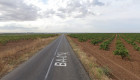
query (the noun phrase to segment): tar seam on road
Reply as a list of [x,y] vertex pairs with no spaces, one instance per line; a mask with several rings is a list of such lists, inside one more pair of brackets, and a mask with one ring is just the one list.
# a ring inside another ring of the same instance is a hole
[[57,52],[58,48],[59,47],[62,40],[62,37],[57,47],[53,58],[49,66],[48,70],[44,79],[45,80],[47,80],[49,73],[53,63],[55,56]]

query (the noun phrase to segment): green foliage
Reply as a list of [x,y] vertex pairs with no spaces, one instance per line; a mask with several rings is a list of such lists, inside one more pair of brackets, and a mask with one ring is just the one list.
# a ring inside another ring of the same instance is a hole
[[87,38],[81,37],[79,39],[80,42],[84,42],[88,40]]
[[4,45],[9,42],[14,41],[14,42],[20,40],[26,40],[33,39],[42,38],[46,38],[56,36],[56,34],[1,34],[0,37],[0,43]]
[[105,75],[109,76],[111,71],[110,70],[108,67],[101,67],[102,70]]
[[100,46],[100,49],[107,50],[110,48],[108,47],[110,43],[109,41],[107,41],[103,42]]
[[106,41],[105,40],[102,44],[101,42],[100,49],[107,50],[109,49],[109,45],[115,37],[114,35],[113,37],[112,37]]
[[137,33],[133,34],[121,34],[121,36],[125,41],[133,46],[135,50],[140,51],[140,47],[135,43],[136,41],[139,42],[140,40],[139,36],[140,38],[140,34],[135,34]]
[[95,45],[103,41],[105,39],[94,39],[90,41],[92,42],[91,43],[94,45]]
[[120,55],[122,58],[123,60],[124,58],[129,56],[128,51],[120,40],[117,40],[116,46],[116,50],[114,51],[114,55]]
[[134,48],[135,50],[140,51],[140,47],[137,45],[135,45]]
[[77,38],[80,42],[84,42],[88,40],[91,40],[91,43],[94,45],[104,41],[104,40],[109,38],[114,34],[110,33],[80,33],[78,34],[69,34],[70,37]]

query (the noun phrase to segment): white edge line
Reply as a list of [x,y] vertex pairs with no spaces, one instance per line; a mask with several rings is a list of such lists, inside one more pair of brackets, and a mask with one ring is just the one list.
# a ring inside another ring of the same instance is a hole
[[44,79],[45,80],[48,78],[49,73],[52,66],[52,64],[54,60],[54,58],[58,49],[58,47],[59,47],[62,40],[62,37],[61,39],[58,46],[57,47],[53,58],[50,65],[49,66],[49,67]]
[[47,72],[44,80],[46,80],[48,76],[49,72],[51,68],[51,66],[54,60],[54,58],[53,58],[49,67],[48,72]]

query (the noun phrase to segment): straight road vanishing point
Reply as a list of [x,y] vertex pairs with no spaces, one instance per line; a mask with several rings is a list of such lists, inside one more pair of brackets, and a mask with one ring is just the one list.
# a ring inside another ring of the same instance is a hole
[[80,62],[76,56],[69,43],[66,38],[64,34],[63,34],[50,44],[39,52],[39,53],[35,55],[30,59],[24,63],[22,64],[17,68],[1,79],[2,80],[90,80],[90,79],[87,74]]

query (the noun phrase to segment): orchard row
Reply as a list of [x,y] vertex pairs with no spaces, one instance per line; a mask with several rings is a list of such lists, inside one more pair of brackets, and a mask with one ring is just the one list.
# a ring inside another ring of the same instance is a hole
[[95,45],[99,44],[100,48],[101,49],[105,50],[109,50],[109,46],[114,39],[116,39],[116,48],[113,52],[114,55],[120,55],[122,58],[123,60],[125,57],[130,58],[129,52],[128,51],[125,47],[125,46],[122,41],[121,39],[124,39],[125,41],[133,46],[135,50],[140,51],[140,48],[138,44],[140,43],[140,34],[136,33],[135,34],[129,33],[131,34],[127,33],[118,34],[112,33],[80,33],[82,34],[78,33],[80,34],[69,34],[70,37],[76,38],[81,42],[90,41],[91,44]]

